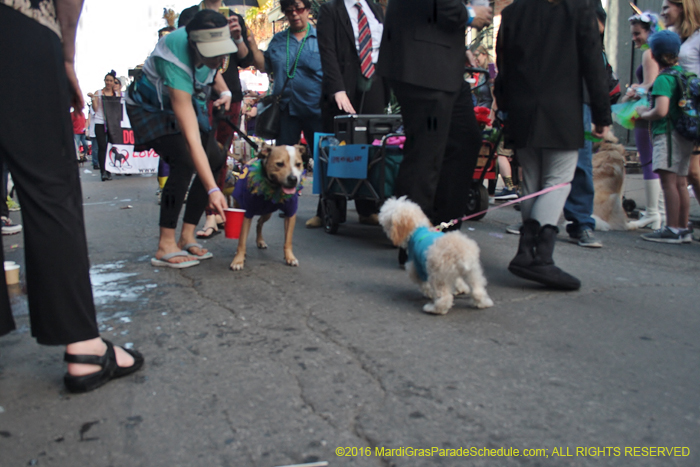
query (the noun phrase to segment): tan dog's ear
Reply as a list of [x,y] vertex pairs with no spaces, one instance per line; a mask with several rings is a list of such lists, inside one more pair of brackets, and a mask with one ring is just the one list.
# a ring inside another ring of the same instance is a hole
[[304,145],[294,145],[297,151],[300,156],[303,156],[307,154],[307,147]]
[[268,157],[271,153],[273,148],[272,146],[264,142],[258,154],[258,158],[260,159],[264,159]]

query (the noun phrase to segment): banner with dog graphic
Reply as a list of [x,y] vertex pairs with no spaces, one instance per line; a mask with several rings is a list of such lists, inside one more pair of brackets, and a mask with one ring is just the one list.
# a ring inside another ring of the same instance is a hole
[[[117,174],[156,174],[158,169],[159,155],[152,149],[135,153],[133,144],[116,144],[108,143],[105,162],[106,168],[109,172]],[[130,131],[133,139],[133,132],[130,128],[123,131]]]
[[134,152],[134,134],[122,98],[112,98],[107,100],[103,99],[105,120],[109,139],[105,163],[106,171],[117,174],[152,174],[157,173],[159,159],[159,155],[152,150],[138,152]]

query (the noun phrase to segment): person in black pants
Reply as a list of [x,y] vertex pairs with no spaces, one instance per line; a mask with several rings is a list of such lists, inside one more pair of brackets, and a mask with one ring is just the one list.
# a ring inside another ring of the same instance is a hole
[[[470,190],[473,184],[473,174],[477,164],[482,140],[481,131],[475,117],[471,88],[468,82],[464,81],[461,86],[453,107],[445,151],[436,190],[432,220],[435,225],[463,217],[465,213]],[[461,221],[448,229],[449,230],[460,230]]]
[[[39,6],[26,9],[26,14],[0,3],[0,44],[0,63],[5,70],[22,70],[22,73],[1,73],[0,81],[0,158],[10,169],[22,207],[25,237],[26,280],[32,335],[42,345],[66,345],[65,361],[69,364],[64,380],[69,391],[80,392],[92,390],[111,380],[134,372],[143,365],[143,357],[136,351],[123,349],[100,339],[90,281],[87,245],[82,205],[83,201],[69,109],[82,109],[84,104],[73,66],[75,37],[81,2],[77,0],[46,0]],[[7,288],[3,283],[0,287],[0,337],[15,329]],[[42,17],[41,23],[31,18],[32,13]],[[0,261],[5,260],[0,248]]]
[[[384,114],[389,101],[389,88],[385,80],[372,71],[367,71],[371,78],[363,76],[361,62],[362,44],[358,39],[361,33],[360,18],[365,17],[370,33],[368,43],[370,63],[374,64],[377,60],[383,27],[384,14],[381,7],[372,0],[366,0],[359,3],[362,9],[360,13],[357,3],[350,6],[343,0],[331,0],[320,7],[318,26],[319,47],[323,72],[321,106],[324,133],[334,133],[334,116],[352,114]],[[355,203],[361,224],[378,225],[376,201],[357,199]],[[321,205],[319,200],[316,216],[307,221],[306,227],[321,227]]]
[[88,97],[90,97],[92,102],[92,106],[95,111],[95,138],[97,142],[98,159],[101,176],[101,181],[107,181],[112,179],[110,172],[106,170],[106,157],[108,141],[108,135],[105,124],[106,120],[106,116],[104,111],[103,98],[112,98],[116,97],[114,90],[114,85],[116,77],[116,72],[112,70],[105,76],[104,81],[105,85],[103,89],[92,93],[88,93]]
[[[480,141],[468,87],[463,80],[465,57],[464,35],[467,26],[481,28],[491,23],[492,16],[491,7],[473,7],[465,5],[461,0],[438,0],[431,2],[416,0],[389,2],[377,69],[378,74],[388,79],[400,105],[407,139],[404,148],[404,158],[399,170],[395,190],[398,196],[405,195],[420,206],[434,224],[462,216],[466,205],[468,189],[478,154],[476,141]],[[400,264],[406,260],[402,250],[399,257]]]
[[[237,52],[226,17],[215,11],[204,8],[195,15],[185,28],[180,28],[161,39],[144,64],[142,76],[130,87],[126,97],[128,114],[133,127],[136,146],[140,150],[152,148],[170,165],[170,173],[161,196],[160,234],[157,252],[151,260],[152,265],[158,267],[182,268],[198,265],[200,260],[211,258],[212,254],[195,241],[195,229],[207,204],[223,217],[227,206],[225,198],[217,184],[214,175],[225,164],[225,156],[216,143],[207,108],[208,91],[210,87],[220,95],[212,106],[229,108],[232,94],[218,70],[227,55]],[[180,239],[176,241],[176,229],[179,215],[190,180],[195,170],[197,174],[189,192]]]

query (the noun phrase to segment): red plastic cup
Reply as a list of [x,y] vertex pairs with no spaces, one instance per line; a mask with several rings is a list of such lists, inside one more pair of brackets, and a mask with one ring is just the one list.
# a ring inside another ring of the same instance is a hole
[[225,227],[225,237],[231,239],[239,239],[243,221],[245,212],[245,210],[232,208],[229,208],[224,210],[226,218]]

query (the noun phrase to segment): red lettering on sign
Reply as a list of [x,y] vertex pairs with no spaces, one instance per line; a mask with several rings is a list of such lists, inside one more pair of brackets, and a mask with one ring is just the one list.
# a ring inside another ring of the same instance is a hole
[[133,130],[125,130],[127,129],[123,130],[123,144],[127,145],[131,145],[135,144],[135,141],[134,134]]
[[133,157],[140,158],[157,158],[160,156],[152,149],[151,149],[147,151],[137,152],[134,153]]

